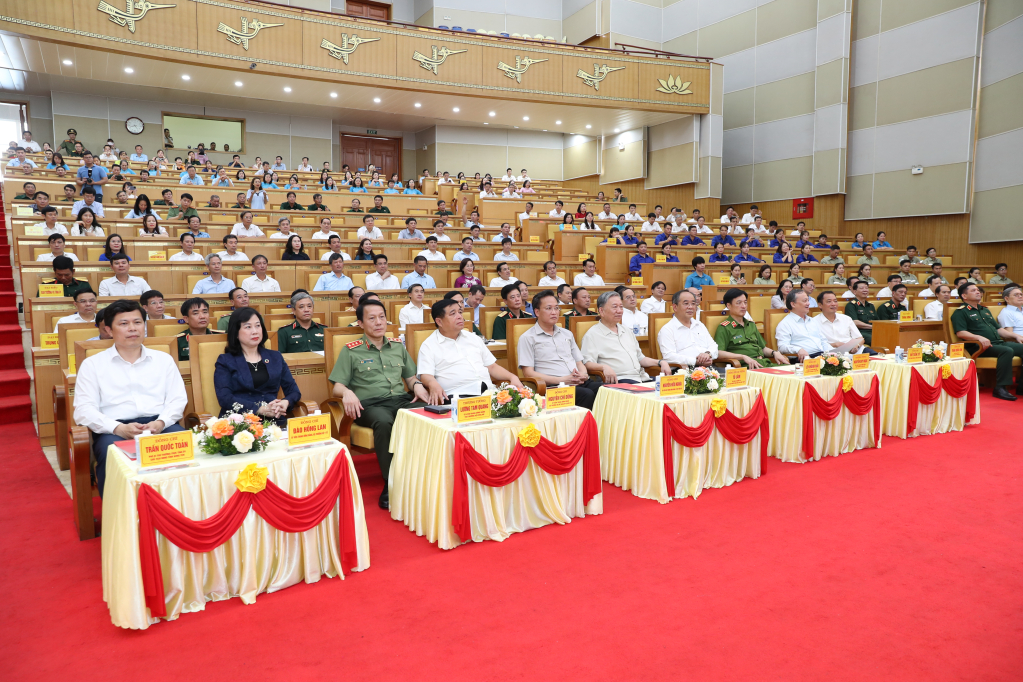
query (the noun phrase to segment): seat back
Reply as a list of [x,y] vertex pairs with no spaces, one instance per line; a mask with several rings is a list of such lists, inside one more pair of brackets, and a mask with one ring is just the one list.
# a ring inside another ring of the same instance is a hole
[[346,327],[357,320],[355,311],[334,311],[330,313],[330,327]]
[[517,347],[519,339],[523,333],[532,327],[536,323],[535,319],[512,319],[507,321],[507,336],[506,341],[508,366],[511,371],[522,377],[522,372],[518,365],[517,352]]
[[176,319],[151,319],[146,321],[147,327],[147,337],[166,336],[173,336],[182,331],[187,331],[188,327],[184,320]]
[[418,353],[422,344],[437,328],[432,322],[420,324],[410,324],[406,326],[405,333],[405,344],[408,351],[414,362],[418,363]]
[[722,313],[722,312],[715,311],[713,312],[706,312],[701,315],[701,321],[706,327],[711,337],[714,338],[715,335],[718,328],[728,314],[727,312]]
[[770,309],[765,311],[764,318],[764,327],[763,336],[768,347],[774,349],[778,348],[775,336],[775,331],[780,321],[790,312],[786,309]]
[[581,347],[582,343],[582,339],[586,332],[594,325],[599,322],[599,317],[595,316],[573,316],[568,319],[568,328],[575,338],[577,346]]
[[663,358],[657,339],[659,332],[664,326],[673,317],[673,313],[669,312],[663,313],[652,313],[648,315],[648,349],[647,356],[651,358],[659,360]]
[[[481,331],[486,339],[492,339],[494,321],[503,310],[499,307],[494,307],[492,308],[484,308],[481,312]],[[507,325],[506,327],[506,334],[507,332]],[[507,321],[511,322],[512,320]]]
[[214,376],[216,362],[220,355],[224,353],[226,348],[226,340],[225,335],[217,334],[215,335],[193,336],[189,337],[190,355],[190,367],[193,397],[194,412],[201,414],[206,413],[216,416],[220,413],[220,406],[216,395]]
[[[64,324],[58,325],[58,344],[60,365],[61,369],[73,369],[69,363],[75,360],[74,349],[76,343],[98,336],[99,332],[95,325],[87,322],[82,323]],[[78,366],[77,362],[73,362],[74,368]]]

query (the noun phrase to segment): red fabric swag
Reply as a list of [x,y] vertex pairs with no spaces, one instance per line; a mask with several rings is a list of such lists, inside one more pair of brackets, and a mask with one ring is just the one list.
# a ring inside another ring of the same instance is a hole
[[770,435],[768,413],[761,393],[747,415],[741,419],[728,410],[719,418],[714,418],[713,410],[709,408],[700,426],[688,427],[666,404],[663,409],[662,428],[662,447],[664,463],[665,481],[671,497],[674,490],[674,472],[672,442],[678,442],[682,447],[697,448],[706,444],[716,424],[719,432],[730,442],[741,445],[751,442],[758,432],[761,436],[760,460],[762,476],[766,471],[767,454]]
[[854,415],[863,416],[873,410],[874,448],[879,447],[881,410],[878,376],[872,378],[870,390],[862,396],[854,390],[843,391],[840,383],[831,399],[825,401],[809,381],[804,383],[803,410],[803,430],[802,447],[806,461],[814,458],[814,445],[815,439],[813,417],[828,421],[834,420],[839,414],[843,405]]
[[976,388],[977,378],[975,363],[971,363],[961,380],[950,375],[948,379],[943,379],[939,370],[935,385],[928,384],[915,367],[912,369],[909,387],[907,411],[907,436],[916,431],[918,414],[920,404],[929,405],[938,401],[942,389],[953,398],[967,397],[965,423],[972,421],[976,413],[977,392]]
[[193,521],[176,509],[149,484],[140,484],[137,501],[139,519],[140,555],[145,600],[153,617],[167,617],[162,569],[155,536],[157,530],[175,545],[189,552],[209,552],[226,543],[240,527],[251,507],[274,528],[289,533],[304,532],[316,526],[333,510],[335,501],[340,498],[339,519],[339,540],[342,571],[349,574],[358,561],[355,533],[355,515],[352,500],[352,487],[346,457],[340,452],[315,491],[302,499],[291,496],[268,479],[265,489],[257,493],[236,491],[217,513],[205,520]]
[[524,472],[530,458],[548,474],[557,475],[569,473],[583,459],[583,487],[584,503],[589,503],[592,498],[601,493],[601,481],[598,432],[595,420],[591,413],[586,415],[577,434],[570,442],[559,446],[542,436],[536,447],[527,448],[517,441],[508,461],[503,464],[492,463],[474,449],[461,433],[456,432],[453,463],[454,482],[452,494],[452,526],[462,541],[466,542],[471,539],[471,531],[467,476],[481,484],[493,487],[502,487],[518,479]]

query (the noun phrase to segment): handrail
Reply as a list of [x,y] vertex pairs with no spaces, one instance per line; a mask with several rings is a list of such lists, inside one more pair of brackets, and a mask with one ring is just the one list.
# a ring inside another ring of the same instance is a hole
[[615,45],[622,47],[624,52],[624,48],[631,48],[634,50],[640,50],[652,53],[656,56],[678,57],[706,61],[713,61],[714,58],[710,57],[705,57],[694,55],[687,55],[669,52],[646,47],[620,43],[616,42]]

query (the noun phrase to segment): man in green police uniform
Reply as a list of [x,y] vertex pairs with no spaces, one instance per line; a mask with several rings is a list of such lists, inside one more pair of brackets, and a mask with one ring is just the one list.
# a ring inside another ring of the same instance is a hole
[[75,154],[75,147],[77,132],[74,128],[69,128],[67,131],[68,138],[63,141],[58,148],[58,152],[65,156],[70,156]]
[[729,313],[717,328],[714,337],[719,349],[719,359],[736,359],[747,364],[752,369],[764,366],[771,366],[789,363],[788,358],[776,350],[768,348],[755,323],[745,318],[748,308],[748,296],[742,289],[733,288],[728,290],[724,296],[723,301]]
[[[229,292],[229,299],[232,304],[232,313],[237,310],[249,306],[249,299],[248,292],[240,287],[236,287]],[[229,324],[231,312],[218,319],[217,328],[220,331],[226,331]]]
[[[1023,358],[1023,336],[1017,334],[1009,327],[1001,328],[988,309],[981,305],[984,292],[978,285],[966,283],[959,287],[958,293],[964,304],[951,314],[952,327],[958,339],[964,342],[966,352],[972,354],[982,349],[981,357],[996,357],[996,378],[993,396],[1004,400],[1013,401],[1017,399],[1005,387],[1012,385],[1012,364],[1014,356]],[[1016,395],[1023,395],[1023,371],[1021,371],[1016,390]]]
[[[89,282],[84,280],[76,280],[74,277],[74,262],[68,256],[58,256],[51,262],[55,277],[51,278],[44,278],[40,280],[40,284],[53,284],[55,283],[63,285],[64,297],[73,297],[77,291],[84,290],[92,288]],[[37,298],[39,294],[37,289]]]
[[521,292],[517,283],[513,283],[504,286],[501,291],[501,296],[506,305],[506,310],[502,312],[495,318],[492,331],[492,338],[496,340],[503,340],[507,339],[506,323],[508,319],[515,319],[532,318],[533,316],[525,312]]
[[854,288],[855,299],[846,304],[844,313],[851,318],[863,337],[867,345],[871,344],[872,323],[877,317],[877,312],[873,304],[869,300],[869,284],[864,281],[858,281]]
[[569,323],[568,318],[572,317],[589,316],[595,316],[597,313],[588,309],[591,300],[590,293],[583,287],[579,287],[572,291],[572,299],[573,309],[565,315],[564,327],[569,328]]
[[905,284],[899,284],[892,286],[891,290],[892,298],[881,305],[876,311],[876,319],[881,320],[891,320],[898,321],[900,318],[900,313],[909,310],[908,304],[905,301],[908,290]]
[[297,292],[290,300],[296,321],[290,325],[286,325],[278,329],[278,352],[285,353],[323,351],[326,326],[313,321],[314,301],[310,294],[306,292]]
[[189,339],[191,335],[203,335],[219,333],[208,329],[209,315],[209,305],[203,298],[195,297],[184,301],[181,307],[181,313],[188,326],[188,330],[176,335],[179,361],[187,361],[190,357],[190,350]]
[[333,385],[333,396],[341,399],[346,415],[354,419],[356,424],[373,430],[375,451],[385,484],[378,502],[382,509],[389,509],[389,497],[387,484],[392,455],[389,449],[392,429],[397,412],[401,409],[427,406],[429,397],[428,391],[416,377],[416,367],[408,352],[398,339],[385,338],[387,325],[386,310],[382,302],[363,298],[357,310],[357,317],[365,332],[362,337],[342,346],[329,378]]

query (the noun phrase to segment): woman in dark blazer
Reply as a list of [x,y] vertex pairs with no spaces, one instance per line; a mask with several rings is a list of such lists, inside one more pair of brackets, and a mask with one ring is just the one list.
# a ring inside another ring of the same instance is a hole
[[[301,397],[299,389],[281,353],[264,347],[268,339],[268,335],[259,312],[250,307],[243,307],[233,312],[228,325],[226,351],[216,361],[214,380],[218,401],[221,407],[220,417],[230,411],[235,404],[241,404],[243,409],[254,413],[277,423],[281,427],[286,426],[286,413]],[[278,390],[283,388],[284,398],[278,399]]]

